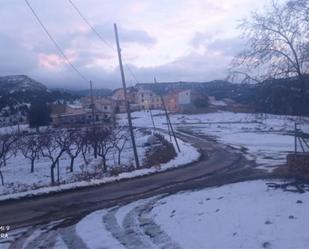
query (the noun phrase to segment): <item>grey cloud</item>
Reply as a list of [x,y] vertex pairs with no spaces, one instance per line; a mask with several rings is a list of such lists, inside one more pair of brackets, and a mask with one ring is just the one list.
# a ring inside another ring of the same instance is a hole
[[[153,82],[153,77],[157,77],[158,80],[162,82],[173,81],[208,81],[218,79],[224,79],[226,76],[226,71],[223,69],[230,61],[219,56],[209,55],[208,53],[204,54],[193,53],[186,56],[181,57],[170,63],[156,67],[137,67],[133,65],[127,65],[131,70],[138,81],[136,81],[125,66],[125,73],[128,86],[132,86],[139,82],[148,83]],[[55,87],[74,88],[87,88],[89,83],[82,80],[68,67],[64,71],[60,73],[52,72],[47,73],[41,72],[36,74],[36,78],[45,84]],[[82,70],[86,77],[92,80],[95,88],[105,88],[105,87],[113,89],[121,86],[121,81],[119,69],[117,66],[113,71],[107,71],[99,67],[94,67],[86,70]]]
[[227,56],[233,56],[237,54],[244,47],[245,43],[245,41],[239,37],[235,37],[226,39],[213,39],[216,37],[215,34],[205,33],[196,33],[192,40],[191,39],[191,44],[194,48],[205,47],[209,49],[210,50],[220,52],[226,55]]
[[[167,81],[208,81],[218,79],[224,79],[226,76],[226,71],[222,68],[229,63],[229,60],[226,60],[221,57],[204,54],[191,53],[189,55],[181,57],[170,63],[156,67],[139,68],[131,65],[132,69],[136,74],[136,76],[140,82],[153,82],[153,78],[154,76],[158,77],[158,80],[166,82]],[[129,72],[127,77],[130,78]]]
[[[121,42],[130,43],[136,43],[142,45],[153,45],[156,43],[156,39],[148,34],[146,31],[141,30],[127,29],[121,26],[119,27],[118,25],[119,36],[121,40]],[[97,25],[94,27],[99,33],[99,34],[106,38],[106,40],[110,41],[110,42],[114,43],[115,39],[113,27],[112,27],[105,25]]]
[[8,74],[24,74],[36,68],[37,62],[36,57],[28,50],[15,40],[4,35],[0,34],[0,54],[1,62],[0,73],[1,75]]
[[222,39],[218,39],[207,45],[208,48],[212,50],[224,52],[223,53],[228,56],[233,56],[235,55],[243,49],[245,45],[245,41],[243,39],[236,37],[238,38]]
[[209,40],[210,38],[211,40],[212,35],[205,33],[203,33],[197,32],[194,36],[192,40],[191,41],[191,45],[195,48],[197,48],[201,46],[205,46],[205,45]]

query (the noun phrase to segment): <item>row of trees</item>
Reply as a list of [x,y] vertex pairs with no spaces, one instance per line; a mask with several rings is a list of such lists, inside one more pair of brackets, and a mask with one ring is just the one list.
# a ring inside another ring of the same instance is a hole
[[[1,169],[6,166],[6,163],[9,158],[17,155],[17,153],[21,153],[30,163],[30,173],[33,173],[35,169],[35,162],[40,156],[48,159],[50,163],[50,170],[51,184],[54,185],[56,183],[55,170],[59,165],[60,158],[65,154],[70,158],[69,171],[74,172],[74,164],[77,157],[81,155],[86,165],[90,163],[87,155],[92,154],[93,158],[101,157],[102,161],[102,168],[103,172],[107,172],[107,155],[112,150],[117,152],[117,163],[121,165],[121,154],[128,140],[127,133],[122,129],[116,129],[112,131],[106,128],[96,127],[97,128],[85,129],[64,129],[56,130],[48,129],[43,132],[28,134],[4,134],[0,135],[0,172],[1,184],[4,185],[4,178]],[[59,167],[57,171],[57,178],[59,183]]]

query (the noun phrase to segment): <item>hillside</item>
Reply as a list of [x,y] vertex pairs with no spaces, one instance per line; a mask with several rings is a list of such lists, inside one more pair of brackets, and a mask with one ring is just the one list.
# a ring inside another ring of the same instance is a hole
[[13,75],[11,76],[6,76],[0,77],[0,117],[7,117],[14,114],[19,113],[23,116],[26,117],[28,114],[30,104],[35,102],[46,103],[50,103],[56,101],[70,101],[79,97],[73,94],[61,91],[54,91],[50,90],[43,84],[34,80],[29,77],[25,75]]
[[43,84],[36,81],[32,79],[25,75],[14,75],[12,76],[6,76],[0,77],[0,92],[5,92],[12,93],[16,91],[45,91],[48,89]]

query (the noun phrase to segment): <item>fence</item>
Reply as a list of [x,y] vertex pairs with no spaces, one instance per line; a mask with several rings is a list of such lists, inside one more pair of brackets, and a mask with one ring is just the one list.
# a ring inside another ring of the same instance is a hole
[[[303,127],[301,127],[301,124],[295,123],[294,138],[294,152],[297,153],[309,153],[309,131]],[[309,128],[309,127],[305,127],[308,128]]]

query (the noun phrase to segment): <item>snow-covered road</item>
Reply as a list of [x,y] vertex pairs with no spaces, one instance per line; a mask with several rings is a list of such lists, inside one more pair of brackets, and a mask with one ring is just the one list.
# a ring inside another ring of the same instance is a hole
[[174,195],[162,195],[137,201],[124,206],[119,206],[94,212],[84,218],[75,225],[71,226],[61,225],[61,221],[52,223],[44,227],[40,226],[35,228],[24,229],[22,235],[10,238],[13,243],[0,244],[0,249],[27,248],[53,248],[62,249],[81,248],[90,249],[113,248],[117,249],[126,248],[132,249],[157,248],[220,248],[224,249],[237,248],[276,248],[280,249],[287,248],[303,249],[308,248],[309,242],[307,227],[309,220],[309,215],[307,211],[309,207],[309,191],[302,194],[284,191],[280,189],[269,189],[263,180],[226,185],[218,188],[212,188],[191,192],[184,192]]

